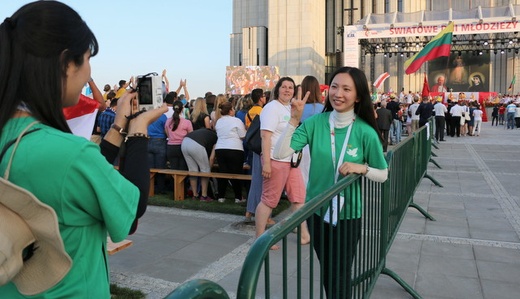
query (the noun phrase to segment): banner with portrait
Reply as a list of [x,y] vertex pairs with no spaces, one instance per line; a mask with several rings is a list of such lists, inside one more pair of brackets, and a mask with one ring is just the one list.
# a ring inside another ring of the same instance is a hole
[[462,52],[460,56],[458,52],[454,52],[450,57],[440,57],[429,62],[429,70],[428,79],[432,87],[429,89],[433,92],[442,92],[439,86],[440,82],[444,81],[444,88],[447,92],[451,91],[455,93],[462,92],[489,92],[490,54],[485,52],[481,54],[473,52]]

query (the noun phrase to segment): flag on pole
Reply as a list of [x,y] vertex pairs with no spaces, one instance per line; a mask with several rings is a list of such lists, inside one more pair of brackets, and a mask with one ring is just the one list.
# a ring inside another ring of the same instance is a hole
[[86,139],[90,140],[95,122],[96,117],[99,105],[99,103],[95,100],[82,94],[81,93],[79,101],[75,106],[63,108],[63,112],[70,128],[73,134],[79,136],[85,137]]
[[447,27],[437,34],[424,48],[409,59],[405,61],[404,65],[406,74],[410,74],[415,72],[421,67],[424,62],[432,60],[439,57],[445,56],[449,56],[450,54],[452,38],[454,27],[454,23],[450,22]]
[[425,75],[424,80],[423,87],[421,95],[423,98],[426,97],[428,97],[430,94],[429,86],[427,78],[425,73]]
[[508,90],[509,91],[511,91],[512,90],[514,85],[515,85],[516,81],[516,74],[514,74],[514,75],[511,82],[509,87]]
[[379,89],[379,88],[390,75],[389,76],[388,72],[386,72],[382,74],[374,81],[373,86],[377,88],[375,89]]

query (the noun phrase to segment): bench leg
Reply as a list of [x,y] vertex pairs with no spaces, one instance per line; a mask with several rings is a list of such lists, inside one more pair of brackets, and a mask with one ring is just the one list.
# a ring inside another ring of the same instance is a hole
[[184,182],[187,176],[185,175],[181,175],[175,174],[173,175],[172,175],[174,182],[174,200],[184,200],[185,190],[184,186]]
[[157,173],[150,173],[150,180],[149,193],[149,197],[154,196],[154,191],[155,175]]

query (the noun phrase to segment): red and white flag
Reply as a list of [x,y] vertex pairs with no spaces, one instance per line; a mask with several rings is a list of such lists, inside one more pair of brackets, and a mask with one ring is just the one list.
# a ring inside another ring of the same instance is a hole
[[374,81],[373,86],[377,87],[375,88],[377,89],[381,88],[380,87],[388,77],[390,77],[391,76],[387,73],[389,72],[386,72],[382,74]]
[[89,140],[90,140],[94,126],[99,105],[97,101],[85,95],[81,94],[79,101],[75,106],[63,108],[63,112],[68,124],[74,135],[81,136]]

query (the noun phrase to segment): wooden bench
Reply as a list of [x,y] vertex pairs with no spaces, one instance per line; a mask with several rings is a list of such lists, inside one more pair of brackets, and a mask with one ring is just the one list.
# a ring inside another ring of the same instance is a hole
[[185,179],[190,176],[197,177],[219,178],[228,179],[251,180],[251,175],[245,174],[235,174],[229,173],[211,172],[207,173],[203,172],[195,172],[183,170],[162,169],[152,168],[150,170],[150,188],[149,195],[153,197],[154,191],[154,178],[157,173],[168,175],[172,176],[174,183],[174,191],[173,200],[184,200],[185,190]]
[[126,239],[120,242],[115,243],[109,238],[111,237],[107,237],[107,251],[109,255],[112,255],[126,248],[131,246],[134,243],[130,240]]

